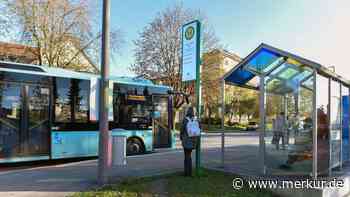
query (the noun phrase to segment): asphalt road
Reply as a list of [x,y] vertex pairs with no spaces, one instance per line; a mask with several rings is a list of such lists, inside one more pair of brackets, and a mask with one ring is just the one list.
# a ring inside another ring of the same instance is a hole
[[[64,164],[35,167],[0,172],[0,196],[24,197],[31,196],[39,197],[42,196],[66,196],[75,192],[90,189],[96,187],[97,164],[97,160],[84,161]],[[177,149],[165,149],[159,150],[155,153],[128,157],[126,166],[113,167],[109,173],[112,182],[128,177],[150,176],[160,174],[169,173],[182,170],[183,166],[183,154],[181,148],[180,142],[177,142]],[[255,167],[250,167],[258,162],[256,157],[257,153],[258,136],[255,132],[250,133],[241,133],[227,134],[225,138],[225,168],[234,170],[235,173],[248,173]],[[202,137],[202,165],[211,168],[218,168],[222,167],[221,156],[221,138],[220,134],[209,134]]]

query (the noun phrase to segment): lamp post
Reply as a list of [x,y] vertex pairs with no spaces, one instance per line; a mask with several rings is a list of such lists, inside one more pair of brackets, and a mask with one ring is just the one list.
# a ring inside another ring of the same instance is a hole
[[102,42],[101,65],[101,70],[100,91],[99,124],[99,148],[98,171],[98,180],[99,184],[104,184],[108,182],[108,171],[111,165],[111,146],[110,133],[108,125],[108,86],[109,64],[109,43],[110,39],[109,35],[110,5],[110,0],[103,0],[103,11],[102,34]]

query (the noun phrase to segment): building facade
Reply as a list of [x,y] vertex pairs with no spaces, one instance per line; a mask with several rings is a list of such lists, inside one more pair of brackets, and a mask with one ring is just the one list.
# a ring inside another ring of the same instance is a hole
[[241,58],[237,55],[226,50],[215,49],[207,53],[204,53],[202,59],[201,73],[202,95],[202,112],[204,116],[205,120],[217,117],[221,114],[222,83],[222,78],[224,74],[230,70],[240,62]]

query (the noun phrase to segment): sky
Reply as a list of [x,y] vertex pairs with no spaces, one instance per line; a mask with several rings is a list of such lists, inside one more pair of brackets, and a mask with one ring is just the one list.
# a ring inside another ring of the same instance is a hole
[[134,62],[133,55],[134,46],[133,41],[138,38],[139,34],[154,18],[161,11],[168,7],[173,6],[177,3],[182,3],[185,8],[198,9],[207,16],[209,22],[223,46],[230,51],[242,57],[246,56],[261,43],[265,43],[317,62],[325,66],[335,66],[336,72],[349,79],[350,79],[350,67],[348,55],[350,43],[350,1],[346,0],[286,0],[282,1],[274,0],[219,0],[215,1],[209,0],[130,0],[126,1],[116,0],[111,0],[111,25],[122,30],[125,42],[121,49],[120,54],[113,54],[113,63],[111,67],[112,74],[117,75],[134,75],[127,68]]

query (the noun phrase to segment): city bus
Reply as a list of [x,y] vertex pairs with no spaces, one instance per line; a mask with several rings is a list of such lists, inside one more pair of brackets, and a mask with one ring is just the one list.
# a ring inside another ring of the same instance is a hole
[[[72,71],[59,68],[4,62],[0,62],[0,163],[7,163],[42,160],[89,157],[98,157],[98,148],[99,134],[98,130],[99,76],[92,74]],[[128,155],[151,152],[158,148],[173,148],[175,144],[172,117],[172,98],[169,87],[155,84],[148,80],[140,78],[124,77],[116,77],[110,76],[109,81],[108,107],[109,113],[109,126],[112,136],[124,135],[127,139],[126,151]]]

